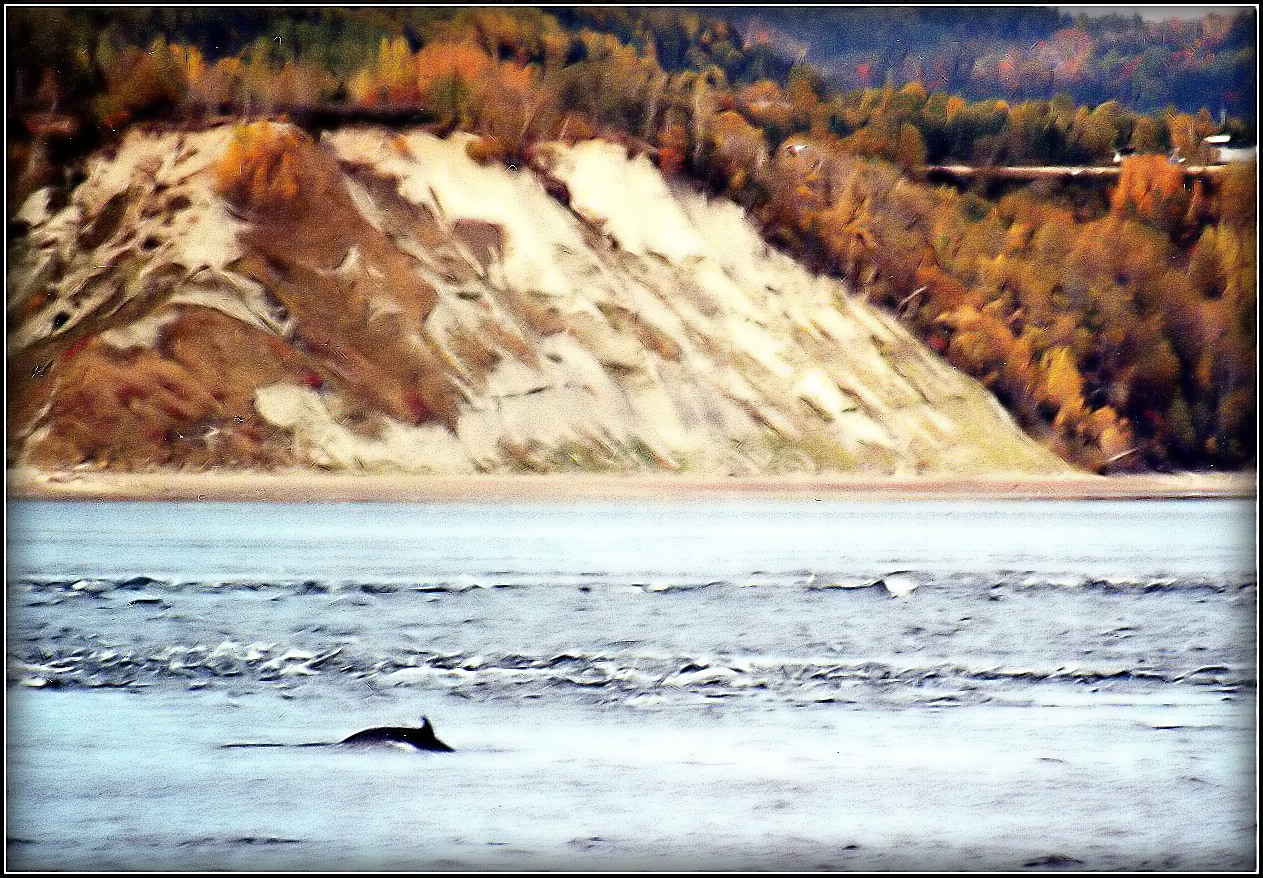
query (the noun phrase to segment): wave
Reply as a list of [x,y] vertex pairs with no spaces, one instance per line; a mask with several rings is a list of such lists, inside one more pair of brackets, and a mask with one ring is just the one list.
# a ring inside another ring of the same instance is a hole
[[875,690],[905,689],[916,703],[977,703],[1027,697],[1031,688],[1043,685],[1186,684],[1228,693],[1256,687],[1253,669],[1217,664],[1178,669],[1159,669],[1103,664],[1060,665],[1053,667],[983,666],[951,662],[922,664],[874,660],[850,661],[754,656],[740,659],[582,650],[542,654],[408,651],[383,657],[365,653],[357,644],[316,651],[285,644],[225,640],[213,646],[175,644],[156,649],[101,648],[54,649],[44,646],[24,656],[9,655],[9,681],[33,688],[122,688],[178,684],[194,689],[225,681],[289,687],[316,677],[358,681],[374,691],[408,686],[442,690],[468,697],[539,697],[542,693],[595,692],[604,697],[643,702],[647,698],[670,700],[684,697],[727,698],[748,695],[818,701],[846,701],[849,690],[862,690],[865,699]]
[[1257,601],[1255,575],[1102,577],[998,569],[969,574],[899,568],[868,576],[806,569],[758,570],[737,577],[660,576],[592,571],[575,575],[489,568],[449,577],[356,581],[328,577],[178,580],[152,575],[16,578],[9,583],[8,681],[13,686],[58,689],[170,687],[291,691],[310,686],[353,686],[358,692],[418,688],[474,699],[570,696],[649,707],[679,700],[755,699],[948,706],[986,702],[1025,703],[1059,689],[1140,692],[1173,685],[1230,697],[1255,687],[1256,664],[1250,635]]
[[1256,577],[1248,574],[1213,576],[1084,576],[1005,571],[966,574],[903,570],[868,576],[849,576],[843,573],[791,570],[779,572],[756,571],[738,578],[672,578],[643,573],[568,573],[500,571],[468,574],[453,578],[352,581],[332,579],[240,579],[197,581],[173,580],[145,575],[81,578],[55,577],[21,577],[12,583],[18,590],[42,594],[57,593],[103,596],[116,592],[137,592],[135,601],[156,600],[161,593],[274,590],[295,595],[320,595],[341,592],[380,594],[419,593],[456,594],[472,591],[544,587],[572,587],[582,592],[601,587],[620,587],[652,595],[726,588],[791,587],[811,592],[881,590],[900,597],[922,587],[963,591],[1020,592],[1047,590],[1089,590],[1111,592],[1200,591],[1226,593],[1256,590]]

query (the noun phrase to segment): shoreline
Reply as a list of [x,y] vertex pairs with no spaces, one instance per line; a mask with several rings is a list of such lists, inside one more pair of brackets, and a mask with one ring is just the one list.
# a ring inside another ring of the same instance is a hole
[[1231,498],[1257,498],[1257,473],[1208,473],[1099,476],[1084,473],[1064,476],[999,475],[977,476],[942,475],[909,477],[828,475],[804,476],[718,477],[667,475],[487,475],[459,476],[329,473],[312,470],[124,473],[118,472],[43,472],[20,468],[6,472],[6,500],[353,502],[585,501],[602,500],[689,500],[784,499],[788,500],[1065,499],[1070,500]]

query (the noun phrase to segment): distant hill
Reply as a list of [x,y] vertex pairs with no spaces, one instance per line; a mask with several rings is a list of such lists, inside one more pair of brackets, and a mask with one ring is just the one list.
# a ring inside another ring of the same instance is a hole
[[911,82],[971,98],[1044,99],[1063,92],[1079,104],[1096,105],[1112,99],[1144,113],[1171,105],[1188,113],[1207,106],[1212,112],[1253,117],[1256,113],[1257,15],[1251,7],[1231,15],[1211,14],[1199,19],[1154,21],[1132,14],[1101,16],[1073,15],[1053,7],[772,7],[723,7],[707,10],[733,23],[749,45],[767,44],[789,58],[803,57],[836,87],[850,89]]

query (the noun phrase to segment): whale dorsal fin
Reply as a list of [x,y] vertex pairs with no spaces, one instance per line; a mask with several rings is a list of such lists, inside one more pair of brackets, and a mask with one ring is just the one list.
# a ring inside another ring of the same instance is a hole
[[436,735],[433,727],[427,717],[421,716],[422,723],[420,734],[425,743],[426,748],[442,752],[452,752],[454,749],[447,745],[438,739]]

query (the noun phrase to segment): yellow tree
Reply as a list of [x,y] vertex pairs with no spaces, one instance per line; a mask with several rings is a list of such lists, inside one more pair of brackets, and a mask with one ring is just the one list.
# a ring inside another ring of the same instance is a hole
[[716,167],[732,187],[738,189],[746,182],[761,176],[769,158],[767,148],[761,131],[748,123],[742,115],[732,110],[727,110],[716,115],[709,124],[712,150]]
[[467,128],[472,125],[475,91],[492,71],[493,63],[481,48],[472,43],[436,42],[425,46],[413,57],[413,72],[416,91],[419,100],[433,109],[447,125]]
[[1173,230],[1187,212],[1190,194],[1184,189],[1184,174],[1180,167],[1159,155],[1135,155],[1123,160],[1119,180],[1110,198],[1111,210],[1118,217],[1135,217],[1167,231]]

